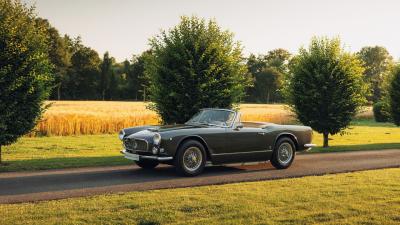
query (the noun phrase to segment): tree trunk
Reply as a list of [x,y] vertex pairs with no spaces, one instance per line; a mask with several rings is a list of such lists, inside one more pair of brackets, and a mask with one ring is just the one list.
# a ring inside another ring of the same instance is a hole
[[146,102],[146,88],[144,85],[143,96],[143,101]]
[[329,147],[328,143],[328,139],[329,133],[328,132],[324,132],[323,135],[323,147],[325,148]]
[[59,101],[61,97],[60,94],[61,84],[59,84],[57,88],[57,98]]

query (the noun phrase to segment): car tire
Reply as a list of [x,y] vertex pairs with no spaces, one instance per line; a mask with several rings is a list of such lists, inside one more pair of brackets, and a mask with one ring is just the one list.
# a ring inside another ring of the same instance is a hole
[[278,169],[285,169],[291,166],[291,165],[294,160],[296,153],[296,148],[294,142],[289,138],[284,137],[279,139],[278,140],[276,144],[270,161],[273,166]]
[[142,159],[138,161],[136,161],[136,165],[137,165],[142,168],[145,169],[149,169],[147,170],[153,169],[157,166],[158,166],[159,163],[157,161],[151,160]]
[[204,169],[206,162],[206,155],[204,146],[199,142],[194,140],[190,140],[184,142],[179,148],[175,158],[174,164],[178,173],[179,174],[185,176],[195,176],[200,174]]

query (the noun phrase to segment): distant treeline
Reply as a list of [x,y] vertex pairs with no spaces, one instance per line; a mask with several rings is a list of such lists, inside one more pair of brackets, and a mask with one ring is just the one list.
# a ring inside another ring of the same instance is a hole
[[[118,62],[106,52],[101,58],[95,50],[82,44],[80,37],[72,38],[67,35],[61,36],[57,30],[45,19],[38,18],[37,22],[47,31],[48,36],[50,61],[54,64],[54,87],[50,99],[55,100],[131,100],[146,101],[148,95],[149,79],[146,73],[146,62],[151,59],[151,51],[146,51],[139,55],[135,55],[129,60]],[[247,65],[249,75],[252,79],[253,85],[246,90],[246,97],[241,101],[259,103],[275,103],[284,101],[280,90],[284,76],[290,76],[289,72],[292,56],[287,50],[279,48],[263,54],[256,55],[252,54],[247,58],[243,59],[243,63]],[[385,86],[385,78],[395,63],[393,59],[385,48],[380,46],[363,47],[357,54],[365,67],[364,80],[370,85],[370,92],[368,99],[371,103],[379,101]]]

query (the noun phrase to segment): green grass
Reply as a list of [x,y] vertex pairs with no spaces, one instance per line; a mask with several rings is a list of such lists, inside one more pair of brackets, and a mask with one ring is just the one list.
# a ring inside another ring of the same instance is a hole
[[130,160],[124,159],[120,153],[121,148],[121,143],[116,135],[86,135],[82,136],[62,136],[44,137],[23,137],[15,144],[3,148],[3,159],[6,165],[0,165],[0,171],[14,171],[31,170],[50,169],[91,166],[118,165],[133,164]]
[[341,174],[268,181],[209,186],[190,188],[137,192],[43,202],[6,205],[0,205],[0,224],[212,224],[351,224],[400,224],[400,169],[385,169],[380,170]]
[[390,123],[377,123],[372,120],[355,120],[351,125],[345,132],[343,135],[338,134],[330,137],[329,143],[330,147],[327,149],[322,148],[323,141],[322,134],[314,133],[314,138],[313,142],[318,146],[309,152],[334,152],[347,151],[366,150],[370,150],[391,149],[396,148],[400,149],[400,128]]
[[[121,148],[121,144],[116,135],[87,135],[83,136],[45,137],[36,137],[32,138],[26,137],[22,138],[16,143],[10,146],[3,147],[3,159],[7,165],[0,165],[0,171],[12,171],[33,170],[63,168],[90,166],[121,165],[132,164],[132,162],[123,158],[119,152]],[[346,134],[342,136],[340,135],[331,136],[330,145],[330,149],[324,149],[320,147],[313,148],[311,152],[321,152],[344,151],[384,149],[395,148],[400,148],[400,128],[388,123],[379,123],[369,120],[358,120],[353,123],[350,129],[346,129]],[[322,135],[315,133],[313,142],[320,146],[322,145]]]

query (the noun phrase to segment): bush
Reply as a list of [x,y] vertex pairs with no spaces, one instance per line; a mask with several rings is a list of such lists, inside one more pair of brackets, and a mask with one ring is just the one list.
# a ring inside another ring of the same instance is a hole
[[387,101],[379,101],[373,105],[373,109],[374,117],[376,122],[387,122],[391,121],[391,118],[390,107]]

